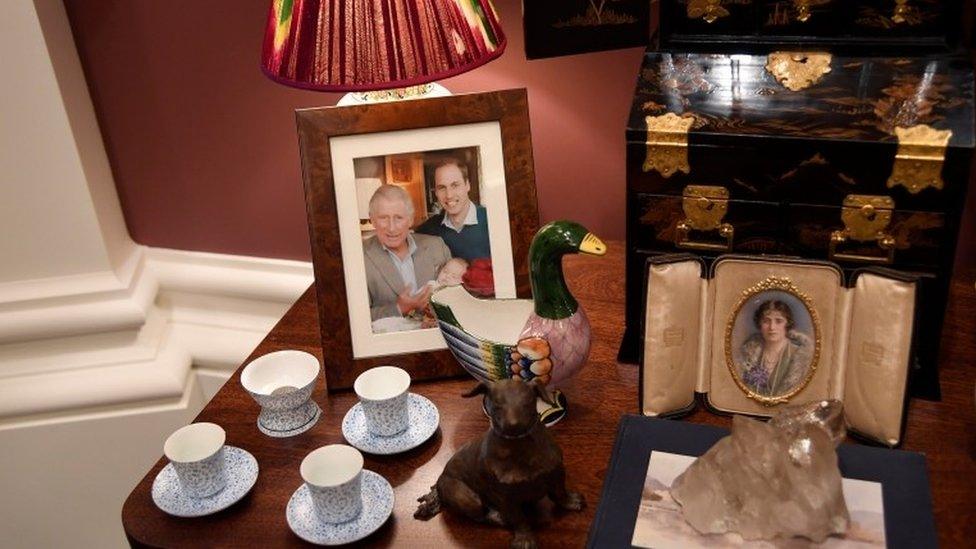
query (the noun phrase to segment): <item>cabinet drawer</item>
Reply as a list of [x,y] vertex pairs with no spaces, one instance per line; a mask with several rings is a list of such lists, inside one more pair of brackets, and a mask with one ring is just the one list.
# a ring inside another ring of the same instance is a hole
[[713,45],[707,51],[747,51],[759,49],[763,46],[784,49],[794,46],[809,48],[833,46],[846,46],[858,51],[877,51],[877,46],[891,46],[895,50],[915,53],[922,47],[944,51],[958,40],[954,23],[963,13],[961,0],[754,0],[661,0],[660,19],[660,42],[663,49],[686,49],[690,46]]
[[889,264],[884,258],[892,257],[891,266],[910,268],[934,268],[942,264],[946,253],[954,247],[954,239],[947,229],[945,214],[934,212],[907,211],[896,209],[892,211],[890,223],[880,231],[894,239],[890,251],[880,244],[880,239],[860,240],[850,237],[835,244],[833,257],[830,252],[832,234],[846,228],[841,218],[841,208],[835,207],[800,205],[788,206],[788,214],[786,223],[789,246],[787,253],[813,258],[822,258],[850,265],[862,263]]
[[783,240],[781,209],[777,203],[734,200],[727,200],[725,215],[720,218],[719,226],[728,226],[731,234],[723,235],[719,227],[707,230],[701,230],[691,227],[683,237],[680,224],[690,218],[683,205],[684,197],[641,193],[630,193],[631,211],[629,216],[628,240],[642,250],[664,252],[687,251],[713,253],[739,252],[746,253],[781,253],[780,244]]
[[862,0],[853,5],[852,24],[855,33],[866,38],[892,39],[897,38],[938,36],[953,24],[946,20],[948,4],[952,3],[945,0],[908,0],[900,9],[893,0]]
[[914,192],[901,185],[889,186],[897,147],[893,144],[869,146],[836,142],[807,142],[803,148],[789,143],[770,140],[761,147],[739,145],[734,147],[694,144],[688,147],[688,172],[678,171],[666,176],[653,169],[645,170],[646,143],[629,142],[627,150],[627,174],[628,188],[636,192],[680,195],[688,184],[702,184],[722,186],[728,189],[732,199],[797,203],[831,206],[840,205],[848,194],[890,195],[902,209],[917,211],[947,211],[956,209],[966,186],[971,156],[969,150],[953,149],[946,151],[946,161],[941,174],[944,185],[943,189],[929,188]]
[[851,11],[850,0],[815,0],[804,3],[798,3],[791,0],[766,0],[759,11],[760,32],[765,35],[776,36],[803,36],[834,37],[847,35],[851,26]]

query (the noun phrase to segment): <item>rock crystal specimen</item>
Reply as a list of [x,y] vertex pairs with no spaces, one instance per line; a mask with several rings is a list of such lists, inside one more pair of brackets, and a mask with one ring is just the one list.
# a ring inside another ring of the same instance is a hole
[[734,416],[731,435],[720,440],[676,479],[671,490],[672,497],[681,505],[684,518],[699,532],[705,534],[737,533],[746,539],[766,539],[801,536],[819,543],[832,534],[842,534],[847,530],[850,519],[843,495],[836,448],[845,435],[842,407],[840,401],[832,400],[785,408],[767,423],[740,416]]

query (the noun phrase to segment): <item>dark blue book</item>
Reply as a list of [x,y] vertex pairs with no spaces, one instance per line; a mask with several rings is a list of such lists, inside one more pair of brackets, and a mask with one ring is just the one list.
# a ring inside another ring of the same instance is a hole
[[[692,456],[700,456],[730,432],[723,428],[626,414],[621,420],[596,514],[590,529],[587,546],[593,548],[618,548],[631,546],[650,457],[653,451]],[[839,467],[843,478],[881,483],[886,545],[891,548],[925,548],[938,546],[925,458],[919,453],[843,443],[838,449]]]

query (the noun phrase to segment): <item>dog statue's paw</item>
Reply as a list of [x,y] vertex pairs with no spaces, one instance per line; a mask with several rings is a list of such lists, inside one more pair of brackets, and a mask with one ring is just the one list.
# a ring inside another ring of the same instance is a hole
[[414,519],[424,520],[428,520],[436,515],[440,512],[440,501],[438,492],[436,486],[431,488],[429,493],[416,499],[420,504],[414,514]]
[[574,511],[580,511],[586,506],[584,497],[579,492],[568,492],[564,500],[558,503],[562,509]]
[[516,531],[510,545],[510,549],[537,549],[537,544],[535,538],[531,530],[526,531]]

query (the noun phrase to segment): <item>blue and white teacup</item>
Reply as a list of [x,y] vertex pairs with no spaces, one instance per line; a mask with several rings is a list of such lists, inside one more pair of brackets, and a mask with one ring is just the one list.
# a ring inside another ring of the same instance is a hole
[[411,380],[409,374],[403,369],[392,366],[379,366],[366,371],[359,375],[354,383],[354,388],[360,402],[364,414],[367,430],[372,434],[380,436],[390,436],[398,434],[406,430],[409,423],[407,398]]
[[164,443],[164,454],[171,462],[183,491],[189,497],[200,498],[212,495],[223,489],[227,483],[224,461],[224,445],[226,437],[224,429],[214,423],[195,423],[183,427],[171,434]]
[[342,523],[355,519],[361,511],[362,506],[361,479],[364,460],[362,454],[352,446],[334,444],[321,447],[308,454],[303,460],[300,467],[300,473],[307,486],[312,503],[317,516],[321,521],[328,523]]

